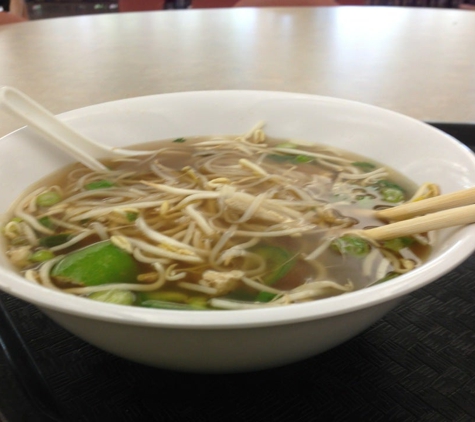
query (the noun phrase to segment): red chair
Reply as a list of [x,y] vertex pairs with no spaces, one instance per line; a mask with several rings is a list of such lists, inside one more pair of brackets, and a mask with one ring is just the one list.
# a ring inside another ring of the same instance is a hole
[[162,10],[164,9],[164,5],[165,1],[163,0],[119,0],[118,4],[119,12],[141,11]]

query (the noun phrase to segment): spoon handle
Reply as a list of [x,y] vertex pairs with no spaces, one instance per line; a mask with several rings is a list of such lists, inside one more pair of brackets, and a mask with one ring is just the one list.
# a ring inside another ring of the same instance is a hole
[[108,156],[107,150],[84,136],[80,134],[58,119],[54,115],[30,98],[17,89],[10,87],[2,87],[0,90],[0,104],[7,110],[27,123],[30,128],[49,141],[69,154],[73,155],[76,159],[88,167],[94,170],[106,170],[106,167],[95,158]]

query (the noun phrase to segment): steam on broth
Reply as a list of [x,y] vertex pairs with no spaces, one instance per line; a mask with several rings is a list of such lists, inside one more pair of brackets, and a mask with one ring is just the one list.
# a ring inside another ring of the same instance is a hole
[[374,208],[393,206],[403,202],[437,194],[433,185],[425,185],[418,189],[409,181],[392,170],[366,159],[322,145],[268,139],[260,126],[245,135],[236,137],[195,138],[164,141],[147,146],[155,152],[147,158],[119,160],[107,163],[110,171],[96,172],[77,164],[54,174],[33,187],[14,204],[2,232],[7,241],[7,256],[28,280],[52,289],[101,301],[153,308],[178,309],[240,309],[291,304],[342,294],[398,276],[418,266],[430,252],[428,236],[420,235],[377,243],[364,237],[363,228],[384,224],[372,217]]

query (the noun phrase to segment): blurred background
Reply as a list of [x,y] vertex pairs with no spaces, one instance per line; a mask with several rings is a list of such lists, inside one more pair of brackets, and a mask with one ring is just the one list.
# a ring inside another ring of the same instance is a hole
[[[238,0],[164,0],[121,0],[107,0],[103,1],[93,0],[78,0],[74,1],[66,0],[23,0],[27,11],[28,19],[32,20],[59,17],[79,15],[107,13],[116,13],[122,11],[165,9],[207,8],[214,7],[233,7]],[[461,4],[475,4],[475,0],[338,0],[337,4],[346,5],[379,5],[394,6],[427,7],[459,8]],[[282,3],[277,0],[275,5],[286,5],[291,2]],[[295,0],[295,5],[300,5],[299,0]]]

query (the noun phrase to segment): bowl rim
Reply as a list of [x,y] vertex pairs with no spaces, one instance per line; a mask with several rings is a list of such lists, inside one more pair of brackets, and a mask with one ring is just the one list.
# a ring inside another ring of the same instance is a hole
[[[353,312],[399,298],[428,284],[462,263],[475,249],[475,244],[469,238],[475,235],[475,226],[458,228],[467,234],[441,255],[407,274],[383,284],[341,295],[315,301],[287,306],[243,310],[209,311],[179,311],[120,306],[98,302],[51,290],[30,282],[11,270],[0,266],[0,289],[7,293],[29,302],[46,311],[59,312],[73,316],[132,325],[151,326],[180,329],[213,329],[246,328],[288,324],[325,318]],[[106,102],[73,110],[57,115],[62,119],[67,120],[78,116],[82,117],[101,109],[111,107],[119,107],[126,102],[139,102],[146,100],[174,98],[188,98],[192,96],[264,96],[270,98],[279,97],[292,99],[299,98],[349,105],[388,114],[399,119],[409,121],[427,130],[432,130],[435,136],[443,136],[452,147],[460,149],[460,153],[466,155],[473,165],[473,183],[475,183],[475,156],[467,147],[451,136],[423,122],[390,110],[352,100],[308,94],[274,91],[242,90],[212,90],[183,92],[150,95]],[[27,128],[21,128],[1,138],[0,141],[18,133],[23,133]],[[451,262],[445,262],[445,255],[450,252]]]

